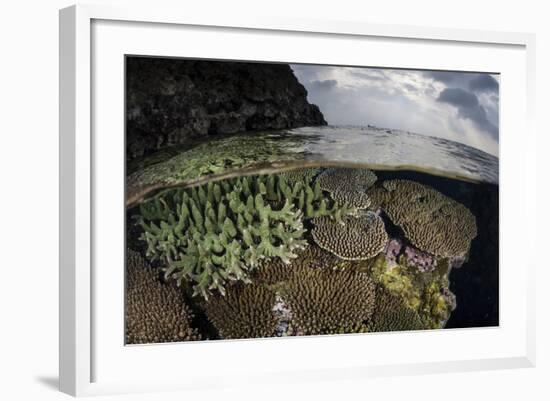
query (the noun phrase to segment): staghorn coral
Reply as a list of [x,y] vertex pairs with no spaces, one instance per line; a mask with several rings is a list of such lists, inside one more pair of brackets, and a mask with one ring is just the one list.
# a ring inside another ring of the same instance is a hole
[[357,332],[365,331],[367,322],[373,313],[375,302],[375,285],[368,275],[351,270],[337,271],[326,269],[311,269],[306,261],[299,258],[292,262],[292,274],[288,280],[281,285],[279,290],[282,298],[291,311],[293,317],[291,324],[297,333],[306,335],[319,334],[331,334]]
[[393,331],[416,330],[421,330],[426,328],[421,318],[416,310],[409,307],[400,297],[392,295],[387,291],[379,288],[377,291],[377,300],[375,309],[372,318],[369,323],[368,328],[369,332],[384,332]]
[[213,290],[223,293],[226,282],[235,280],[248,281],[249,271],[257,267],[259,262],[265,259],[277,258],[287,264],[296,256],[296,252],[306,246],[302,217],[329,216],[339,221],[354,210],[345,206],[341,206],[324,197],[318,184],[311,186],[306,179],[296,182],[291,187],[284,176],[264,176],[241,177],[188,189],[169,190],[141,205],[139,215],[135,216],[144,231],[141,237],[148,244],[147,255],[152,259],[160,259],[167,265],[166,276],[175,278],[180,283],[185,280],[193,281],[195,293],[207,298]]
[[229,339],[269,337],[274,335],[278,324],[278,319],[274,309],[276,298],[275,293],[263,285],[254,283],[250,284],[236,283],[227,287],[226,296],[216,294],[207,301],[203,302],[203,307],[208,318],[217,330],[222,338]]
[[477,228],[475,218],[469,210],[461,204],[433,189],[413,181],[405,180],[391,180],[382,182],[383,188],[376,192],[371,192],[370,196],[375,198],[376,202],[380,202],[382,208],[394,224],[401,227],[406,237],[416,248],[434,255],[448,257],[467,254],[471,241],[477,234]]
[[333,253],[339,257],[346,260],[363,260],[371,258],[383,250],[388,239],[382,219],[373,212],[368,212],[358,217],[350,216],[346,216],[341,223],[332,219],[326,217],[322,217],[313,219],[314,227],[312,231],[312,236],[314,240],[320,247]]
[[188,306],[184,302],[182,294],[178,288],[173,285],[160,283],[154,270],[136,251],[128,250],[126,268],[126,303],[125,307],[126,329],[126,343],[133,344],[169,342],[196,340],[201,339],[197,330],[191,327],[192,313]]

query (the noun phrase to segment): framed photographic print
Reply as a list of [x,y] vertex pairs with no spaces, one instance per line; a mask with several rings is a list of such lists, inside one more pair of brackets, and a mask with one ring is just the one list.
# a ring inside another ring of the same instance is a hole
[[265,382],[422,373],[530,366],[534,364],[534,300],[528,232],[533,224],[533,137],[529,125],[532,106],[534,38],[530,35],[284,19],[220,20],[142,9],[75,6],[60,11],[60,132],[61,138],[60,387],[63,392],[80,395],[243,385],[248,381]]

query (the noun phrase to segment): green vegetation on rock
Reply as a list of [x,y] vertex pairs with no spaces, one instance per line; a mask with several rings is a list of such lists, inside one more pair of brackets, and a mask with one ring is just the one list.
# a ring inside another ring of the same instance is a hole
[[[401,300],[403,307],[409,308],[416,313],[423,324],[423,328],[430,329],[443,328],[452,311],[456,307],[454,296],[449,289],[448,273],[449,269],[447,259],[439,259],[436,269],[430,272],[421,272],[417,269],[407,265],[404,257],[400,258],[397,263],[388,261],[382,253],[370,262],[370,274],[374,281],[390,296]],[[378,299],[377,303],[385,303],[384,299]],[[392,318],[406,312],[401,311]],[[412,320],[412,315],[408,315]]]

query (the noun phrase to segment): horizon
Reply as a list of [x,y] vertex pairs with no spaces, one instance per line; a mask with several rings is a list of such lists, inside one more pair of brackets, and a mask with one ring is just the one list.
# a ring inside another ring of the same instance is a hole
[[403,131],[450,140],[476,148],[497,157],[499,152],[499,75],[487,73],[360,67],[347,67],[300,64],[289,64],[299,82],[306,88],[308,100],[319,107],[329,125],[337,125],[372,126]]

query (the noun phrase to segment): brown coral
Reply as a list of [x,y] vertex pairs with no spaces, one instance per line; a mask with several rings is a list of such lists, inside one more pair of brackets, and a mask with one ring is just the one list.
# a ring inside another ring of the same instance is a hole
[[450,257],[467,253],[472,239],[477,236],[477,228],[475,218],[471,212],[463,205],[433,189],[413,181],[405,180],[392,180],[383,182],[383,187],[386,193],[377,195],[377,200],[381,200],[381,206],[393,223],[401,228],[410,242],[416,247],[431,254],[446,257]]
[[320,172],[320,168],[300,168],[292,170],[286,171],[279,175],[284,176],[289,184],[293,185],[297,182],[304,182],[310,183],[315,176]]
[[297,265],[301,265],[316,269],[332,268],[338,264],[339,259],[333,254],[313,244],[307,246],[304,250],[297,252],[297,258],[292,260],[290,264],[285,264],[279,259],[263,260],[259,263],[259,267],[253,272],[252,281],[271,285],[286,281],[290,278],[293,272],[293,267]]
[[366,193],[357,191],[349,191],[337,190],[330,193],[333,200],[340,204],[345,204],[351,207],[358,209],[364,209],[368,208],[371,204],[370,197]]
[[368,326],[368,331],[373,332],[404,331],[405,330],[421,330],[426,328],[422,320],[417,311],[409,307],[404,300],[400,297],[392,295],[383,289],[377,288],[377,297],[375,310]]
[[126,343],[131,344],[156,343],[195,340],[199,340],[200,336],[197,330],[191,327],[191,322],[193,315],[190,309],[185,303],[181,292],[174,284],[164,284],[160,282],[154,269],[136,251],[128,250],[126,268],[126,280],[127,284],[125,313],[126,317]]
[[330,193],[337,191],[358,192],[363,192],[372,186],[376,182],[377,178],[374,172],[368,169],[356,168],[331,168],[326,170],[318,176],[317,180],[320,184],[322,189]]
[[226,339],[257,338],[273,336],[277,327],[278,319],[273,309],[276,302],[276,294],[264,285],[254,283],[250,284],[236,283],[228,288],[225,296],[217,294],[204,304],[204,309],[208,318],[218,331],[221,337]]
[[363,260],[371,258],[375,256],[384,249],[388,238],[382,219],[373,212],[367,212],[358,217],[350,216],[343,217],[342,223],[328,217],[313,218],[314,227],[312,231],[312,236],[314,240],[320,247],[333,253],[342,259],[351,260]]
[[377,179],[376,175],[371,170],[358,168],[331,168],[326,170],[318,176],[317,180],[322,190],[329,192],[334,200],[339,203],[348,205],[358,209],[364,209],[370,206],[371,202],[365,191],[375,183]]
[[374,310],[375,304],[375,285],[368,275],[351,270],[337,271],[326,269],[311,269],[308,265],[298,264],[293,261],[293,273],[289,280],[281,288],[281,297],[291,310],[293,318],[292,324],[298,333],[307,335],[348,333],[366,331],[366,325]]

